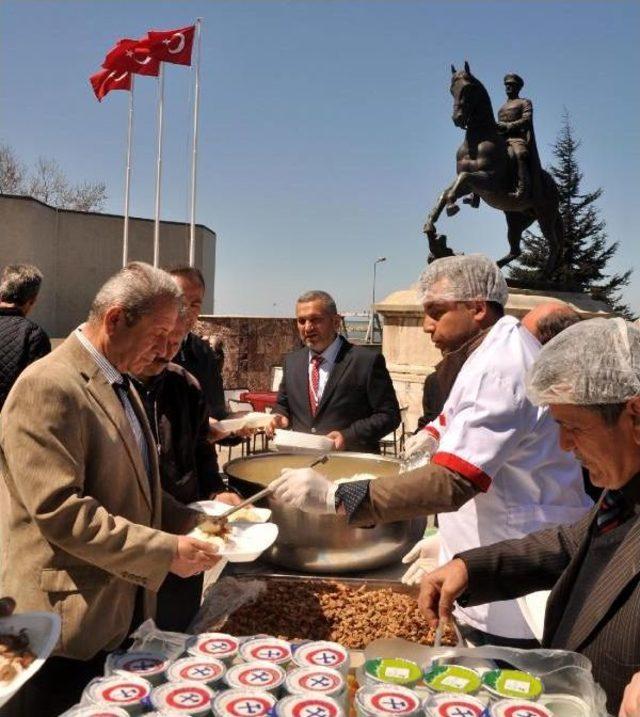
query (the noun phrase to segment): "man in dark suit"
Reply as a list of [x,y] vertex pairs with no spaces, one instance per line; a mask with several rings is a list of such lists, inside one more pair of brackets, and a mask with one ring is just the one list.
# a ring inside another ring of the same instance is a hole
[[271,428],[284,428],[326,436],[332,440],[335,450],[379,453],[379,440],[400,425],[400,412],[393,386],[382,355],[363,347],[354,346],[338,334],[340,319],[334,299],[326,292],[317,290],[305,293],[297,300],[296,317],[299,334],[305,347],[287,355]]
[[542,646],[581,652],[592,662],[594,678],[606,690],[608,712],[627,716],[639,714],[640,678],[631,679],[640,669],[640,566],[637,557],[640,552],[640,329],[621,319],[592,319],[567,328],[543,348],[528,378],[528,395],[535,404],[548,406],[560,429],[560,446],[573,453],[589,471],[593,484],[605,489],[599,504],[577,523],[540,531],[518,540],[511,540],[459,553],[450,562],[423,578],[419,603],[424,614],[433,621],[449,618],[455,601],[464,606],[515,598],[539,590],[552,589],[547,605]]

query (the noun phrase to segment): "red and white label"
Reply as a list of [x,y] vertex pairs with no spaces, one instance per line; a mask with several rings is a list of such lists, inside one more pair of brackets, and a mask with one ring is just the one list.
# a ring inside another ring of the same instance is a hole
[[298,683],[303,690],[308,691],[332,692],[340,688],[343,683],[338,675],[318,671],[320,672],[310,672],[303,675],[299,678]]
[[251,667],[237,672],[237,682],[242,686],[254,688],[263,688],[268,689],[280,683],[282,679],[282,673],[278,670],[268,667]]
[[208,707],[211,703],[211,693],[207,690],[193,686],[178,687],[166,692],[165,699],[166,705],[175,709],[187,712]]
[[532,704],[516,704],[504,706],[503,713],[505,717],[550,717],[550,712],[542,707]]
[[120,704],[133,704],[138,702],[149,694],[148,690],[145,686],[133,683],[124,682],[105,688],[102,692],[102,696],[105,701]]
[[166,663],[166,661],[159,658],[144,656],[123,659],[119,666],[120,669],[130,672],[134,672],[138,674],[152,674],[161,671]]
[[181,668],[178,673],[179,677],[185,680],[210,681],[218,678],[222,675],[223,671],[218,665],[214,664],[193,662]]
[[338,666],[346,662],[347,657],[345,653],[336,649],[323,647],[308,651],[303,654],[303,658],[309,663],[316,666],[331,667]]
[[289,705],[291,717],[338,717],[339,711],[337,705],[326,700],[316,699],[307,699],[301,698],[294,701]]
[[437,705],[437,714],[441,717],[480,717],[484,711],[483,707],[467,701],[457,700],[448,700],[442,701]]
[[224,638],[209,638],[199,641],[197,646],[199,651],[205,654],[213,656],[225,656],[236,652],[238,647],[237,642],[231,639],[222,637]]
[[257,645],[251,648],[248,652],[252,659],[269,661],[274,662],[278,662],[286,660],[290,657],[290,650],[283,646],[277,645],[263,644],[265,645]]
[[267,714],[273,706],[274,702],[260,696],[247,696],[233,699],[223,705],[226,712],[234,717],[262,717]]
[[381,691],[371,696],[371,704],[375,709],[386,713],[399,714],[407,714],[416,711],[420,706],[417,699],[407,694],[391,691]]

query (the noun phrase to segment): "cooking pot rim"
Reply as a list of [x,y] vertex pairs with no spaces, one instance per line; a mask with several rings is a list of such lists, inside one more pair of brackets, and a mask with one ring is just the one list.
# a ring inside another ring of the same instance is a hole
[[[227,473],[228,469],[236,464],[249,462],[258,460],[282,457],[298,457],[302,455],[307,455],[310,461],[313,459],[315,454],[303,454],[290,452],[279,452],[258,453],[247,456],[236,457],[224,464],[223,472]],[[400,459],[394,456],[370,453],[366,453],[343,451],[333,451],[328,454],[329,460],[333,457],[360,459],[372,459],[379,461],[397,464],[400,463]]]

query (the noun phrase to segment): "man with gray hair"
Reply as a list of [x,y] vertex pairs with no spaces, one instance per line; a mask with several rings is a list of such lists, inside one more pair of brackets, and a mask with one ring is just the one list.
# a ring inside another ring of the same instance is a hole
[[283,374],[270,431],[281,428],[327,436],[333,442],[334,450],[343,451],[379,452],[379,441],[400,424],[399,406],[383,356],[366,348],[355,346],[339,335],[341,318],[333,298],[326,291],[312,290],[300,296],[296,304],[296,319],[299,335],[305,347],[287,355],[284,361]]
[[13,386],[1,415],[0,457],[4,487],[0,515],[3,555],[0,578],[4,590],[16,600],[18,611],[55,611],[62,619],[62,633],[53,655],[0,714],[55,716],[77,702],[87,681],[103,671],[105,652],[116,649],[142,620],[155,615],[155,594],[169,572],[185,578],[211,567],[219,560],[212,545],[184,536],[196,525],[198,514],[181,505],[160,489],[157,446],[138,396],[130,386],[126,373],[136,373],[166,351],[167,339],[176,322],[181,293],[167,273],[143,263],[132,263],[109,279],[98,292],[92,304],[87,322],[76,330],[51,354],[27,368]]
[[[457,552],[508,537],[520,537],[539,528],[579,519],[592,504],[585,495],[578,463],[558,446],[558,429],[548,411],[535,406],[525,397],[524,376],[540,350],[540,344],[511,315],[496,319],[509,298],[507,285],[496,264],[480,254],[439,259],[427,267],[420,278],[420,296],[425,312],[425,328],[437,346],[456,345],[473,337],[480,338],[458,373],[439,417],[421,431],[431,454],[430,463],[404,473],[401,480],[386,477],[336,485],[311,469],[289,470],[273,483],[275,498],[308,511],[345,514],[356,525],[395,521],[438,513],[441,563]],[[486,604],[456,610],[463,635],[475,644],[498,644],[517,647],[533,647],[537,642],[516,601],[495,606]],[[430,538],[423,539],[405,559],[415,561],[403,579],[408,582],[419,579],[432,546]]]
[[[607,714],[635,717],[640,713],[640,565],[638,558],[640,551],[640,329],[622,319],[589,319],[568,328],[543,347],[527,378],[527,394],[534,405],[546,406],[559,427],[560,446],[573,453],[590,472],[592,482],[605,490],[598,506],[578,522],[533,533],[519,540],[510,540],[456,553],[450,562],[423,578],[419,603],[422,611],[432,621],[449,618],[454,604],[469,606],[490,601],[505,601],[530,592],[552,589],[546,609],[542,646],[579,652],[592,662],[594,680],[604,688],[607,696]],[[590,705],[589,712],[605,712]]]
[[0,410],[11,388],[20,374],[29,364],[52,351],[49,338],[43,329],[27,317],[35,305],[42,280],[42,274],[36,266],[25,264],[13,264],[5,267],[0,275]]

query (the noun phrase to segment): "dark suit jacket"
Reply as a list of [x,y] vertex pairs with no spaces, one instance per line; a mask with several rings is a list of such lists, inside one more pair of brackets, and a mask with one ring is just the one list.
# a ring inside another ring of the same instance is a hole
[[[560,645],[554,639],[585,554],[588,549],[597,507],[579,522],[534,533],[522,539],[506,541],[460,554],[468,568],[470,577],[469,590],[461,599],[464,604],[471,605],[521,596],[534,591],[553,588],[547,604],[542,644],[547,647],[560,648],[582,653],[591,660],[595,679],[607,693],[609,713],[617,715],[625,686],[635,672],[640,671],[640,516],[637,512],[632,526],[610,562],[602,572],[590,593],[583,596],[582,607],[564,644]],[[640,476],[635,476],[633,488],[636,496],[640,496]]]
[[283,375],[274,411],[288,417],[292,430],[323,435],[335,430],[340,431],[345,438],[346,450],[379,453],[379,440],[400,425],[400,412],[394,389],[382,355],[365,348],[355,346],[343,339],[315,416],[311,415],[308,386],[309,349],[305,347],[285,356]]

